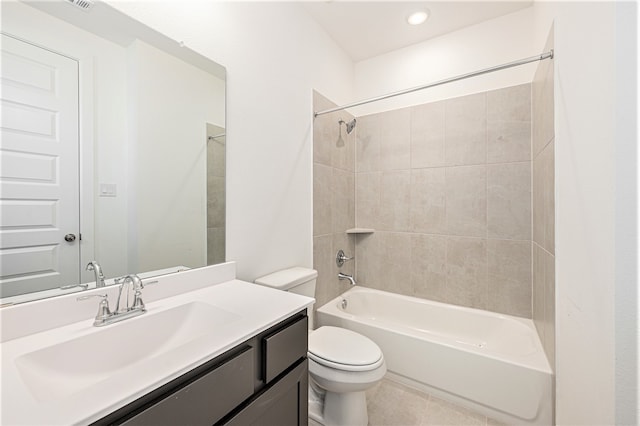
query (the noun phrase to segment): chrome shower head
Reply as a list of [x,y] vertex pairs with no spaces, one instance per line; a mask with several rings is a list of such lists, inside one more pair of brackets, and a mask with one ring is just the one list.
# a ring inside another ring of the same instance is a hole
[[347,134],[349,134],[352,132],[356,125],[356,120],[355,118],[349,122],[348,123],[341,119],[340,118],[339,123],[340,125],[345,124]]

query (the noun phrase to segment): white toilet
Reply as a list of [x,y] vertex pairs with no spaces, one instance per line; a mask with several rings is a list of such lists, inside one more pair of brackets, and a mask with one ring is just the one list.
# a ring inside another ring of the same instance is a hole
[[[309,340],[308,351],[310,383],[309,390],[309,417],[325,426],[366,426],[368,421],[365,391],[382,379],[387,371],[381,350],[375,343],[366,337],[347,329],[325,326],[313,331],[313,315],[310,307],[309,312]],[[294,267],[259,278],[255,283],[273,288],[313,297],[315,293],[317,271],[300,267]]]

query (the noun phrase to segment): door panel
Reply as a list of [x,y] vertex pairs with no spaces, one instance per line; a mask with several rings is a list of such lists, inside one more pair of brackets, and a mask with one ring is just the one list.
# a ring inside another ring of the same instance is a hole
[[[2,34],[1,124],[0,169],[0,296],[4,297],[43,290],[79,281],[79,196],[78,65],[77,61]],[[75,234],[78,238],[71,243],[64,240],[65,234]]]

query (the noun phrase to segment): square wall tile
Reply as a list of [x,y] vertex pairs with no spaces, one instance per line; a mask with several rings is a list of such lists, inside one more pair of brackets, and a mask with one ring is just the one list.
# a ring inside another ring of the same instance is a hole
[[381,118],[381,114],[375,114],[357,118],[357,126],[355,131],[356,141],[356,172],[372,172],[381,170],[380,163],[381,135],[380,137]]
[[554,94],[553,73],[553,60],[547,60],[543,66],[545,74],[541,76],[539,81],[534,79],[532,91],[533,100],[532,127],[532,155],[534,156],[540,153],[549,141],[554,138],[554,113],[553,98]]
[[226,213],[225,182],[225,177],[208,176],[207,193],[207,226],[211,228],[220,228],[225,226]]
[[543,194],[543,203],[542,214],[544,226],[544,240],[543,247],[551,254],[555,253],[555,163],[554,147],[555,145],[553,139],[544,149],[540,155],[541,163]]
[[442,234],[446,233],[446,199],[445,168],[432,168],[430,169],[419,169],[411,171],[410,218],[412,232]]
[[376,232],[371,234],[363,234],[357,236],[357,244],[355,249],[356,257],[356,276],[358,280],[358,284],[367,287],[380,289],[382,282],[380,278],[381,270],[381,261],[380,232]]
[[531,236],[531,166],[529,161],[521,163],[497,164],[487,166],[487,230],[489,238],[502,238],[509,239],[530,240]]
[[[338,124],[334,122],[335,118],[330,114],[326,114],[314,118],[313,123],[313,162],[329,166],[331,165],[331,146],[338,138]],[[314,111],[320,111],[338,106],[314,90],[313,95],[313,107]]]
[[525,84],[487,92],[487,163],[496,163],[530,161],[531,157],[531,84]]
[[333,225],[332,199],[333,195],[331,190],[333,183],[333,175],[331,167],[315,163],[313,175],[313,232],[314,236],[332,233]]
[[486,93],[482,93],[445,100],[445,160],[447,165],[462,165],[485,164],[486,160]]
[[533,171],[532,188],[532,240],[542,247],[544,246],[545,233],[544,228],[544,166],[541,155],[537,155],[532,162]]
[[446,255],[447,265],[446,301],[453,304],[483,309],[487,309],[487,239],[473,238],[447,237],[447,251]]
[[207,263],[210,265],[225,262],[226,258],[225,247],[225,242],[226,236],[224,227],[217,228],[207,228]]
[[410,193],[411,173],[408,169],[407,171],[383,172],[381,176],[381,193],[380,216],[379,226],[381,230],[392,231],[408,231],[410,227],[409,210],[410,212]]
[[531,83],[514,86],[494,90],[487,92],[487,122],[526,122],[531,121]]
[[355,180],[354,173],[334,168],[332,170],[332,184],[330,188],[332,204],[331,206],[332,218],[332,232],[343,232],[355,226]]
[[411,258],[410,254],[411,242],[411,235],[407,233],[383,232],[378,234],[380,242],[380,257],[378,261],[380,264],[380,282],[377,287],[386,291],[407,295],[412,295],[411,276]]
[[530,161],[531,155],[531,122],[489,122],[487,132],[487,163],[500,163]]
[[545,298],[544,302],[545,308],[545,314],[544,325],[545,329],[544,336],[543,345],[549,361],[553,370],[555,371],[555,285],[555,257],[546,251],[542,251],[544,266],[544,272]]
[[316,283],[316,291],[315,295],[316,301],[314,308],[315,310],[330,300],[329,296],[331,292],[332,282],[333,278],[332,273],[332,253],[333,243],[331,234],[316,236],[313,239],[313,268],[318,271],[318,275]]
[[449,235],[486,237],[487,229],[487,204],[486,181],[486,165],[454,167],[446,168],[446,211],[447,231]]
[[[532,120],[533,124],[532,139],[532,156],[534,157],[540,153],[550,140],[554,138],[554,59],[540,61],[534,75],[532,86]],[[545,52],[553,49],[554,43],[554,31],[552,27],[544,49]]]
[[532,314],[531,297],[531,241],[495,240],[491,239],[487,241],[488,269],[488,308],[492,311],[531,319]]
[[411,234],[411,280],[412,292],[414,296],[442,302],[446,301],[446,278],[447,280],[446,258],[447,238],[444,236],[436,236],[420,234]]
[[380,138],[380,169],[383,171],[410,169],[410,129],[411,111],[408,107],[379,114]]
[[380,229],[379,220],[380,222],[381,200],[381,172],[369,172],[365,173],[356,173],[356,226],[366,228]]
[[411,168],[419,168],[443,166],[445,163],[445,101],[441,101],[415,106],[411,108],[411,130],[410,134],[411,146]]
[[537,330],[541,342],[545,341],[544,333],[545,329],[545,268],[543,253],[543,249],[536,243],[532,241],[532,318]]
[[[212,141],[207,142],[207,177],[225,177],[226,165],[226,138],[222,137],[219,137]],[[207,135],[219,135],[224,132],[224,128],[207,123]]]

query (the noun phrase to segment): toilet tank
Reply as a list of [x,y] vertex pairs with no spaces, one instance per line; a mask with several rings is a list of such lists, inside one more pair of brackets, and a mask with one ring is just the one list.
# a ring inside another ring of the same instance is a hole
[[255,283],[261,285],[310,297],[315,297],[316,278],[318,274],[316,270],[302,267],[294,267],[284,270],[278,271],[255,280]]
[[[284,270],[278,271],[255,280],[256,284],[294,293],[313,298],[315,298],[316,279],[318,274],[316,270],[302,267],[294,267]],[[310,331],[314,329],[313,310],[313,305],[307,308],[308,320],[308,326]]]

